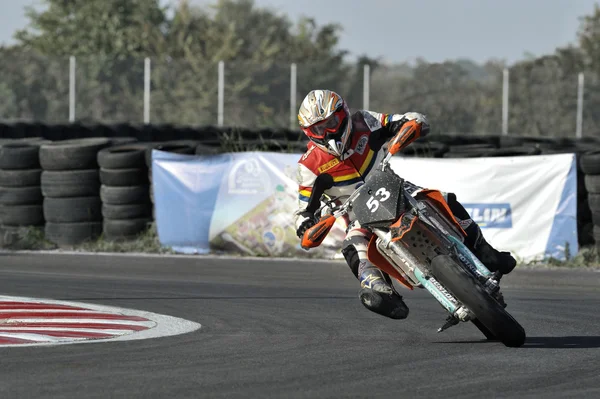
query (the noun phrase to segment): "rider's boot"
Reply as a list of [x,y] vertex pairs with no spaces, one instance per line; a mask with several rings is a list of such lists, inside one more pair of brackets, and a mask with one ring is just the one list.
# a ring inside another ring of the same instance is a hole
[[378,314],[394,319],[404,319],[408,316],[409,310],[402,297],[395,289],[388,274],[375,267],[370,261],[361,260],[358,269],[358,278],[360,282],[361,288],[359,292],[359,297],[364,306],[368,309]]
[[468,245],[469,248],[474,254],[490,271],[494,272],[499,271],[503,274],[509,274],[516,266],[516,261],[509,252],[499,251],[492,247],[484,238],[479,226],[473,221],[470,226],[465,230],[469,237],[474,236],[475,241],[467,240],[472,242],[472,245]]
[[503,274],[508,274],[516,267],[516,261],[509,252],[502,252],[495,249],[486,241],[480,228],[472,219],[464,207],[458,202],[455,194],[449,192],[448,197],[448,204],[452,212],[457,219],[463,229],[467,234],[465,244],[490,271],[494,272],[499,271]]

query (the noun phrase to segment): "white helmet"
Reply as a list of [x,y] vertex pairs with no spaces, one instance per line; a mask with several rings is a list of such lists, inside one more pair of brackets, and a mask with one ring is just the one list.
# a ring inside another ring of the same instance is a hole
[[341,96],[334,92],[329,90],[313,90],[307,94],[300,107],[298,115],[299,123],[302,130],[307,136],[316,146],[329,153],[341,158],[349,145],[352,127],[349,108]]

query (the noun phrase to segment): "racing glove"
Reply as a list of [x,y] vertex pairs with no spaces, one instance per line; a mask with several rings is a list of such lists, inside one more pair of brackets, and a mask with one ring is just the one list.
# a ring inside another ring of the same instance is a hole
[[310,228],[316,224],[316,220],[314,216],[314,215],[309,212],[303,212],[298,215],[302,218],[303,218],[299,226],[296,231],[298,238],[302,238],[305,232]]

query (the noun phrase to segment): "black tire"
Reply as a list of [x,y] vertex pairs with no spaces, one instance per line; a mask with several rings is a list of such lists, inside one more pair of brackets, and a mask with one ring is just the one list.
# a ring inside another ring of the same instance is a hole
[[100,171],[100,181],[103,185],[116,187],[133,186],[148,184],[147,170],[146,168],[132,169],[106,169],[102,168]]
[[103,138],[87,138],[85,139],[78,139],[58,141],[42,145],[39,152],[39,159],[42,169],[54,171],[68,170],[95,169],[99,167],[97,161],[97,152],[110,144],[109,139]]
[[213,155],[218,154],[221,152],[219,147],[210,146],[205,144],[200,144],[196,146],[195,153],[197,155]]
[[501,157],[516,156],[537,155],[541,154],[541,149],[531,146],[522,146],[520,147],[509,147],[487,151],[484,154],[485,157]]
[[45,197],[43,207],[45,220],[52,223],[93,222],[102,220],[101,202],[99,197],[92,197],[55,198]]
[[138,139],[134,137],[111,137],[109,138],[110,142],[110,145],[113,146],[120,146],[120,145],[136,143],[138,142]]
[[118,220],[105,219],[103,223],[103,230],[104,238],[107,240],[133,239],[148,229],[152,219],[146,218],[142,218],[140,219]]
[[0,144],[0,169],[9,170],[38,169],[40,168],[39,155],[40,146],[33,141],[29,142],[12,142]]
[[[591,223],[585,223],[581,228],[578,236],[579,242],[582,247],[584,246],[593,245],[595,244],[595,240],[593,236],[593,229],[594,225]],[[600,222],[600,217],[599,220]]]
[[10,206],[0,206],[0,224],[8,226],[39,226],[44,224],[44,217],[42,205],[12,205]]
[[483,144],[476,144],[454,145],[449,145],[449,151],[455,153],[459,152],[463,153],[468,152],[482,152],[493,149],[496,149],[497,147],[491,144],[487,144],[481,143]]
[[448,152],[444,153],[442,157],[445,158],[477,158],[484,157],[485,153],[481,151],[477,150],[478,151],[458,152]]
[[477,319],[470,320],[488,340],[493,341],[498,341],[498,339],[482,322],[478,319]]
[[44,171],[41,176],[41,191],[45,197],[60,198],[79,197],[98,196],[100,189],[99,173],[98,169],[89,169],[85,170],[59,171]]
[[40,169],[11,170],[6,170],[0,169],[0,186],[7,187],[18,187],[39,186],[41,183],[41,176],[42,170]]
[[503,148],[518,147],[524,144],[525,142],[526,141],[522,138],[517,136],[500,136],[499,139],[499,144],[500,148]]
[[401,152],[403,156],[428,157],[432,157],[437,158],[442,157],[448,150],[448,146],[442,143],[432,142],[423,142],[421,143],[413,143],[405,148]]
[[103,204],[116,205],[142,203],[148,203],[150,200],[150,190],[148,185],[118,187],[102,185],[100,189],[100,196]]
[[147,148],[145,156],[146,164],[149,169],[152,165],[152,150],[154,149],[166,152],[169,152],[181,154],[186,154],[190,155],[195,154],[196,148],[198,144],[194,144],[193,142],[185,141],[172,141],[160,143],[156,143],[148,148]]
[[596,250],[599,254],[600,252],[600,226],[598,226],[594,225],[592,231],[592,236],[595,244]]
[[73,246],[97,239],[102,233],[102,223],[100,222],[59,223],[52,223],[50,222],[45,224],[45,238],[49,241],[60,246]]
[[97,155],[97,162],[101,168],[110,169],[121,169],[144,168],[146,167],[145,158],[146,149],[148,148],[149,144],[128,144],[105,148],[99,151]]
[[591,193],[589,194],[588,195],[588,199],[589,207],[592,212],[600,212],[600,194]]
[[600,194],[600,175],[585,175],[584,177],[585,187],[588,193]]
[[106,204],[102,204],[102,214],[105,219],[113,219],[119,220],[143,218],[149,218],[152,213],[152,204],[148,203],[114,205]]
[[519,347],[524,344],[526,337],[524,329],[497,301],[488,294],[472,274],[468,272],[447,255],[438,255],[432,261],[430,267],[435,278],[475,315],[487,329],[507,347]]
[[0,205],[24,205],[41,204],[43,200],[42,194],[40,186],[31,186],[27,187],[0,187]]
[[600,175],[600,150],[593,151],[589,151],[581,155],[580,160],[580,166],[582,170],[585,174],[596,175]]

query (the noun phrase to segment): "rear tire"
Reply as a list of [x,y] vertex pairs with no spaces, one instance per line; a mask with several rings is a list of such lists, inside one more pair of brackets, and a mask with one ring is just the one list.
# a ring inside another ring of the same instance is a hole
[[495,336],[507,347],[520,347],[525,343],[526,333],[520,324],[493,298],[488,294],[472,274],[468,272],[447,255],[439,255],[433,259],[430,266],[434,277],[462,303],[474,313],[477,319]]

